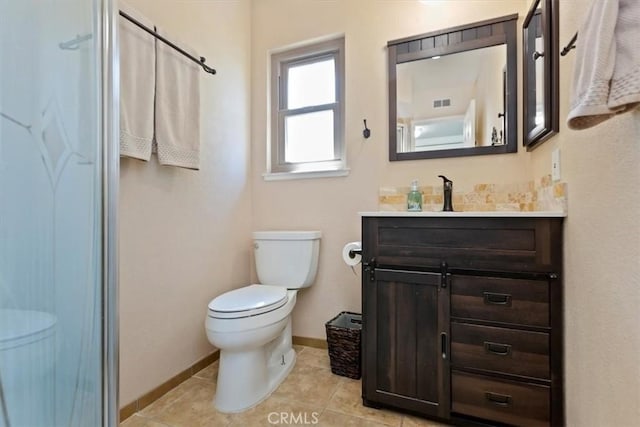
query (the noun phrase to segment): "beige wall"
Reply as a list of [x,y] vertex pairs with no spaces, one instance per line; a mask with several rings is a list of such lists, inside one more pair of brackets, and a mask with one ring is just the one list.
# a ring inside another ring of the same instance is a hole
[[[418,179],[421,185],[442,185],[437,174],[444,174],[454,181],[454,188],[480,182],[527,181],[530,176],[529,157],[526,152],[496,156],[480,156],[475,158],[388,162],[387,51],[387,41],[446,27],[468,23],[493,17],[526,11],[525,1],[477,1],[473,0],[440,2],[349,0],[324,1],[304,0],[260,0],[252,3],[252,119],[253,223],[255,229],[318,229],[323,232],[318,276],[315,285],[300,292],[293,317],[293,335],[325,338],[324,323],[341,310],[360,311],[360,275],[355,275],[341,260],[341,248],[347,241],[360,240],[359,211],[377,210],[378,188],[383,185],[408,186],[413,179]],[[265,182],[262,177],[266,167],[268,51],[298,42],[328,35],[345,33],[346,51],[346,134],[348,165],[352,170],[348,177]],[[373,135],[367,141],[361,136],[365,117]]]
[[[529,154],[519,146],[519,154],[402,162],[387,162],[386,41],[393,39],[515,12],[520,13],[519,29],[530,2],[526,1],[487,1],[461,0],[442,2],[347,0],[325,1],[301,0],[254,0],[252,12],[252,115],[253,225],[255,229],[319,229],[323,231],[320,267],[315,285],[301,292],[293,317],[294,335],[324,338],[324,322],[341,310],[360,311],[360,280],[340,261],[340,249],[345,242],[360,239],[359,211],[377,210],[377,191],[381,185],[406,186],[415,177],[424,185],[439,185],[436,175],[444,173],[462,187],[481,182],[524,182],[550,173],[551,149],[561,147],[563,178],[569,189],[569,214],[565,229],[566,396],[568,424],[573,426],[634,425],[640,416],[640,309],[640,235],[637,216],[640,212],[640,113],[628,114],[585,132],[569,131],[563,123],[560,134]],[[261,175],[266,170],[267,100],[267,63],[269,50],[334,33],[346,34],[346,136],[350,176],[343,178],[265,182]],[[570,39],[589,4],[588,0],[561,0],[561,46]],[[566,117],[571,73],[575,56],[575,51],[561,59],[561,122]],[[372,137],[365,141],[361,135],[363,117],[372,131]]]
[[250,279],[250,219],[251,213],[249,155],[249,136],[250,2],[246,0],[227,1],[129,0],[131,4],[168,32],[196,49],[218,73],[214,76],[201,72],[201,170],[197,172],[176,168],[158,166],[155,155],[150,163],[127,159],[121,160],[120,246],[120,404],[126,405],[213,351],[206,338],[204,324],[207,304],[211,298],[229,289],[245,285]]
[[[248,243],[251,229],[322,229],[320,269],[315,285],[301,292],[294,313],[294,335],[324,338],[324,322],[341,310],[360,311],[360,279],[340,261],[340,251],[344,242],[360,239],[359,211],[376,210],[378,188],[383,185],[404,186],[416,177],[423,185],[440,185],[436,175],[446,173],[461,188],[480,182],[523,182],[550,173],[551,149],[561,147],[563,180],[569,184],[569,214],[565,229],[566,395],[569,426],[632,425],[640,416],[640,332],[640,235],[637,217],[640,210],[640,112],[616,118],[589,131],[570,131],[562,124],[561,133],[532,152],[472,158],[387,162],[386,41],[397,38],[510,13],[520,13],[519,26],[530,2],[517,0],[491,1],[461,0],[431,2],[383,0],[272,0],[234,1],[173,1],[129,0],[136,7],[203,53],[220,74],[202,77],[203,129],[203,169],[199,173],[123,160],[121,187],[121,403],[125,405],[211,351],[201,327],[207,300],[223,291],[249,283],[252,259]],[[266,169],[268,51],[304,40],[341,33],[346,35],[346,136],[350,176],[342,178],[264,182],[262,175]],[[573,35],[589,0],[561,0],[561,45]],[[561,59],[561,122],[566,117],[571,74],[576,51]],[[365,141],[360,134],[365,117],[373,135]]]
[[[565,123],[568,112],[571,81],[576,54],[574,49],[570,54],[560,59],[561,90],[560,95],[561,132],[531,153],[534,176],[550,173],[551,151],[560,147],[562,179],[568,183],[568,216],[565,227],[565,352],[567,421],[574,426],[636,426],[640,415],[640,227],[640,111],[614,118],[589,130],[575,131],[568,129]],[[560,12],[560,36],[561,48],[573,36],[588,8],[588,0],[562,0]]]

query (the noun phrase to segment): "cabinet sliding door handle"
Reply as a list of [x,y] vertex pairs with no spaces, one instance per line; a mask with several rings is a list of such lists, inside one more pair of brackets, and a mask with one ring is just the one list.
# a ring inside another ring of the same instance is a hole
[[447,359],[447,350],[448,346],[447,339],[447,335],[444,331],[442,334],[441,332],[441,349],[442,359]]
[[483,292],[484,304],[489,305],[498,305],[511,306],[512,297],[510,294],[506,294],[489,292]]

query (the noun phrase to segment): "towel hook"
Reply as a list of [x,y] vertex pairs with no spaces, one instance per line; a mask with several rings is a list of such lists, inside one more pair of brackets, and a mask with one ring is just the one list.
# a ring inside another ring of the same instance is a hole
[[371,134],[371,131],[367,127],[366,119],[364,119],[364,126],[363,135],[365,139],[369,138]]
[[569,42],[562,50],[560,54],[562,56],[566,56],[569,52],[571,50],[575,48],[576,46],[575,44],[577,40],[578,33],[576,32]]

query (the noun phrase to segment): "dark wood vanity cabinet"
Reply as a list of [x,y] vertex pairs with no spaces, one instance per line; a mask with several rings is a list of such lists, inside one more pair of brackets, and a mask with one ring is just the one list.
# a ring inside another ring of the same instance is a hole
[[564,426],[562,348],[562,217],[467,217],[461,216],[387,217],[364,216],[362,224],[363,254],[362,292],[363,306],[362,356],[363,360],[363,403],[368,406],[384,406],[404,410],[457,424],[538,426],[543,425]]

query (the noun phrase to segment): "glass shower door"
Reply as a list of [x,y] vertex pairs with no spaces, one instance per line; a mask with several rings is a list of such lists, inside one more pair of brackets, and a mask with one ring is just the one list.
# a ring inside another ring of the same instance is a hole
[[104,1],[70,0],[0,0],[0,427],[73,426],[103,426],[110,386],[110,369],[105,369],[103,355],[112,353],[103,320],[114,316],[105,310],[105,296],[110,285],[104,261],[110,250],[105,245],[105,178],[107,174],[105,158],[105,127],[111,114],[104,92],[109,76],[104,74],[105,64],[104,26],[110,14]]

